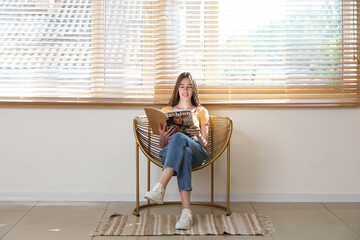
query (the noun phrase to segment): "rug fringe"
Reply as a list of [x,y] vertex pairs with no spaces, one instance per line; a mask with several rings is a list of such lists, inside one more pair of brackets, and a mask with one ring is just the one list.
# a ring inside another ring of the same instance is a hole
[[264,236],[271,236],[271,234],[275,232],[275,228],[272,221],[271,222],[270,218],[262,215],[259,215],[262,225],[263,223],[264,232]]
[[110,216],[108,219],[105,219],[101,220],[98,226],[97,230],[96,230],[91,233],[90,232],[90,237],[99,236],[104,236],[102,235],[101,234],[102,230],[105,229],[109,229],[109,228],[111,224],[110,219],[121,215],[122,214],[115,213],[111,215]]

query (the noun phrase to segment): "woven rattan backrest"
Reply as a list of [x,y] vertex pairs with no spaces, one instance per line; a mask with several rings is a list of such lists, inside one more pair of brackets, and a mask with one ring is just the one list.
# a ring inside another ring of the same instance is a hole
[[[230,140],[232,132],[232,122],[231,118],[227,117],[210,116],[209,132],[208,141],[208,156],[207,160],[204,165],[193,169],[194,171],[205,167],[210,164],[218,158],[226,148]],[[161,160],[158,155],[161,150],[159,144],[159,135],[153,134],[149,126],[147,116],[139,116],[134,118],[134,133],[138,144],[143,153],[155,164],[162,167]]]

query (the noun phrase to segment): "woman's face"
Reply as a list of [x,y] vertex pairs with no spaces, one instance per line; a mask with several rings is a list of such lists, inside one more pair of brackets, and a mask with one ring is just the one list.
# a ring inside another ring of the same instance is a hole
[[173,122],[176,124],[182,124],[183,120],[183,117],[181,116],[176,116],[173,118]]
[[183,99],[187,99],[191,100],[191,99],[193,92],[191,80],[189,78],[185,78],[180,82],[179,91],[180,100]]

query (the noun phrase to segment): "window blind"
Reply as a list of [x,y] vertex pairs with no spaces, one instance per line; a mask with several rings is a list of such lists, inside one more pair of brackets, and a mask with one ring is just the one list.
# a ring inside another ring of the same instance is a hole
[[79,1],[71,0],[65,1],[1,0],[0,13],[0,102],[71,102],[78,101],[82,96],[86,96],[91,83],[91,59],[92,23],[91,18],[92,6],[90,1]]
[[359,9],[357,0],[257,0],[249,1],[227,0],[216,1],[194,0],[156,0],[152,1],[140,0],[0,0],[0,103],[101,104],[130,105],[167,104],[179,73],[189,71],[197,81],[202,104],[220,104],[274,106],[359,106]]
[[169,38],[170,46],[175,49],[157,53],[169,59],[173,58],[174,63],[166,62],[157,65],[159,69],[164,69],[160,77],[165,79],[155,83],[155,97],[157,103],[165,103],[171,94],[175,76],[172,72],[191,71],[199,82],[200,99],[202,103],[221,104],[226,103],[230,104],[280,106],[292,105],[333,106],[357,105],[359,101],[359,63],[358,1],[342,0],[295,0],[249,1],[221,0],[223,1],[179,1],[167,9],[175,14],[166,24],[172,34]]

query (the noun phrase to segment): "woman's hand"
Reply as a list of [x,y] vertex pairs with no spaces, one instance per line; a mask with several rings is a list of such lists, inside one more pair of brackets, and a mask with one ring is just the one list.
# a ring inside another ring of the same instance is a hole
[[193,136],[200,136],[201,134],[201,128],[197,126],[194,125],[190,127],[191,128],[186,129],[187,133],[188,133]]
[[203,124],[202,123],[201,128],[196,126],[191,126],[188,130],[187,128],[187,132],[193,136],[196,136],[197,139],[205,149],[207,149],[208,141],[207,143],[208,137],[208,133],[209,125],[207,124]]
[[159,124],[160,140],[160,147],[162,148],[168,143],[170,139],[173,135],[175,132],[175,127],[173,126],[168,129],[166,125]]

